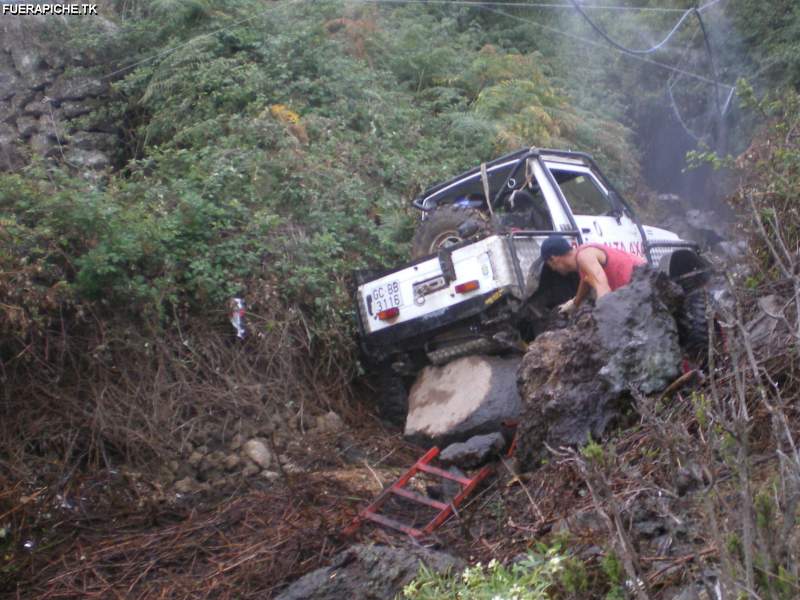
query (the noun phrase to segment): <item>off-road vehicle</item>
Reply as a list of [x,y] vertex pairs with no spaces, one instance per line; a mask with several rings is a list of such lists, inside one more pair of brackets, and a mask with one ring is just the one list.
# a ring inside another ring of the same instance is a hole
[[361,272],[357,274],[357,314],[362,352],[373,370],[380,371],[384,389],[378,394],[382,416],[396,422],[405,417],[405,389],[401,377],[411,377],[425,364],[442,364],[462,355],[520,349],[547,325],[554,307],[572,297],[577,289],[577,276],[562,277],[541,263],[539,248],[544,238],[556,234],[572,239],[575,244],[601,243],[645,257],[651,266],[664,271],[681,284],[685,292],[684,308],[678,316],[681,343],[692,353],[707,346],[704,285],[707,279],[707,262],[699,255],[697,246],[664,229],[643,225],[631,207],[604,176],[589,155],[576,152],[530,148],[508,154],[428,189],[412,203],[423,214],[412,243],[412,263],[383,272]]

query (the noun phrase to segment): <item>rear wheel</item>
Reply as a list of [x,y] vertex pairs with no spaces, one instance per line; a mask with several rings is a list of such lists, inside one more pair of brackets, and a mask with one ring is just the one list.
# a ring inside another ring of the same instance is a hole
[[411,253],[412,259],[420,258],[434,254],[441,248],[457,244],[464,240],[457,229],[468,220],[472,219],[478,227],[478,232],[484,232],[489,230],[490,226],[487,216],[478,209],[449,204],[437,208],[428,214],[427,218],[421,221],[413,237]]
[[382,419],[396,426],[404,427],[408,409],[408,392],[403,378],[388,366],[380,367],[375,377],[376,389],[376,402],[379,414]]

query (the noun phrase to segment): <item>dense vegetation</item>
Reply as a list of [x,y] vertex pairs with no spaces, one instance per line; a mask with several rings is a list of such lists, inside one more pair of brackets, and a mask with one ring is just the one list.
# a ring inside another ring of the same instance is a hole
[[[3,476],[15,481],[31,476],[55,452],[57,476],[91,465],[113,466],[124,460],[146,464],[171,455],[188,419],[225,420],[227,410],[265,411],[309,402],[313,409],[344,406],[357,366],[349,292],[351,271],[404,260],[415,218],[409,201],[425,187],[500,154],[526,145],[573,148],[592,153],[625,192],[642,192],[681,171],[683,151],[696,146],[676,121],[664,83],[674,84],[675,110],[704,149],[740,154],[759,130],[753,156],[737,166],[760,177],[747,180],[748,189],[768,186],[769,195],[739,195],[739,208],[762,217],[766,230],[753,232],[763,279],[749,282],[754,291],[772,275],[793,273],[794,258],[772,252],[767,241],[778,231],[787,248],[796,248],[798,232],[793,192],[798,186],[796,135],[800,8],[793,0],[776,1],[768,12],[756,0],[728,0],[704,11],[720,81],[750,80],[751,90],[719,120],[709,84],[611,50],[571,10],[458,4],[264,3],[253,0],[117,1],[114,31],[83,20],[57,26],[55,34],[86,60],[74,72],[108,78],[114,85],[109,103],[83,118],[85,124],[113,124],[122,141],[113,172],[89,181],[69,166],[36,160],[20,173],[0,173],[0,441]],[[591,14],[615,39],[639,49],[661,39],[681,13],[599,11]],[[694,20],[654,60],[709,77],[712,67]],[[236,345],[227,318],[232,296],[243,296],[248,306],[248,340]],[[666,176],[652,166],[667,154],[665,139],[678,139],[668,154],[682,157]],[[637,6],[684,9],[694,5],[688,0],[645,0]],[[705,154],[718,166],[736,167],[732,161]],[[784,225],[773,225],[777,209]]]
[[[528,145],[576,148],[594,153],[625,190],[643,189],[638,156],[647,157],[651,123],[664,121],[664,69],[608,49],[575,14],[561,10],[430,5],[264,4],[248,1],[207,4],[200,1],[122,3],[118,8],[118,31],[73,21],[58,33],[93,66],[74,69],[113,80],[112,102],[84,117],[84,124],[114,123],[125,144],[117,155],[117,170],[93,184],[68,168],[35,162],[23,172],[0,176],[0,206],[4,226],[0,232],[2,360],[10,391],[17,372],[23,382],[37,361],[51,362],[50,348],[57,346],[76,357],[71,363],[76,380],[96,345],[108,349],[96,327],[112,322],[154,338],[186,328],[223,326],[229,297],[245,296],[256,333],[268,333],[287,325],[323,363],[338,365],[328,375],[340,391],[354,372],[348,287],[350,270],[391,263],[404,258],[414,218],[408,201],[425,187],[505,151]],[[783,21],[762,17],[751,1],[739,0],[714,13],[710,41],[726,50],[717,57],[720,79],[731,81],[738,52],[748,51],[747,69],[758,79],[793,86],[793,9],[788,2]],[[628,14],[593,12],[599,25],[627,44],[644,46],[645,31],[666,31],[680,13],[646,12]],[[696,26],[685,26],[657,61],[708,73],[707,57]],[[678,105],[709,131],[710,96],[700,83],[683,90],[690,100]],[[51,375],[59,381],[66,366],[63,358]],[[295,353],[296,342],[273,352]]]

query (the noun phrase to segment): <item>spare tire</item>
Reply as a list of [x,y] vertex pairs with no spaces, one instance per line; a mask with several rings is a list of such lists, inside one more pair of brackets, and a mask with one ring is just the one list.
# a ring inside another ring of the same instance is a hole
[[413,237],[411,253],[412,260],[434,254],[441,248],[456,244],[463,240],[458,231],[459,226],[471,218],[478,226],[478,231],[482,233],[490,230],[490,224],[486,214],[475,208],[448,204],[439,207],[430,212],[425,219],[421,221]]

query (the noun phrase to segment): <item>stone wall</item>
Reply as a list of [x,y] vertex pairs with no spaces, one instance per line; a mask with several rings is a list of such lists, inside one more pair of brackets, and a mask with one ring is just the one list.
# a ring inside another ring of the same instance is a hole
[[[110,166],[114,156],[119,150],[120,142],[117,127],[94,119],[75,121],[89,114],[106,100],[109,90],[108,80],[74,74],[91,64],[87,57],[68,51],[62,41],[65,18],[55,17],[26,16],[22,17],[4,17],[0,22],[0,172],[21,168],[36,154],[66,164],[87,175],[94,175]],[[99,17],[91,17],[105,28],[114,28],[113,24]]]

